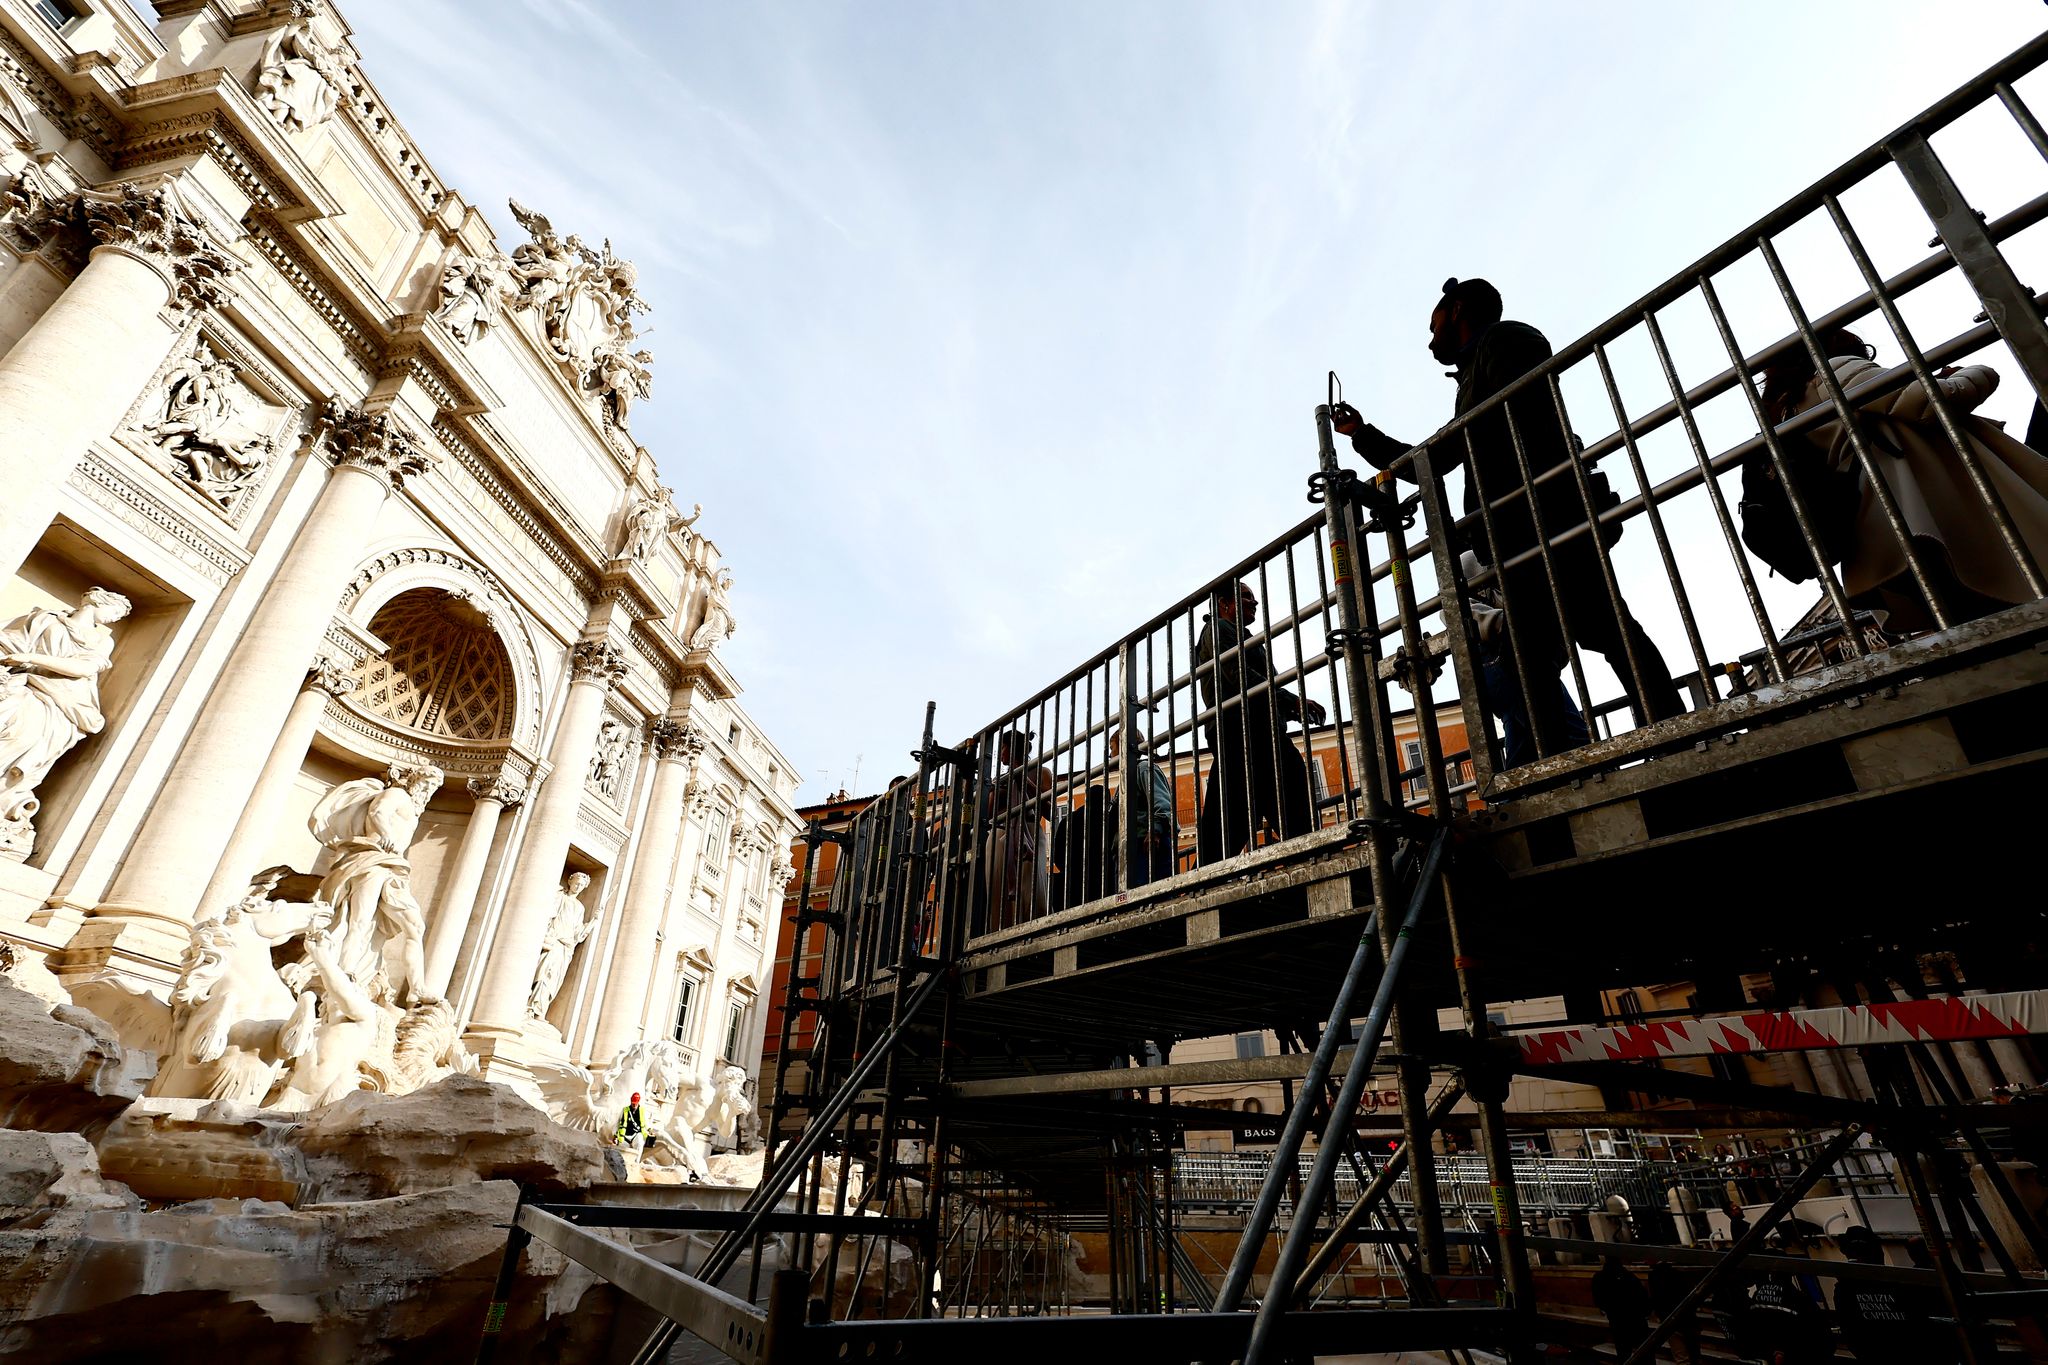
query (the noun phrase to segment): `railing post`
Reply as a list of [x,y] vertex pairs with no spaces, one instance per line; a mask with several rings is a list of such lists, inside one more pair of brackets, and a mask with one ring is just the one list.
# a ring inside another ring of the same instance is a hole
[[1414,451],[1413,461],[1420,494],[1420,506],[1436,576],[1440,612],[1448,638],[1477,788],[1483,795],[1497,770],[1491,720],[1482,699],[1474,642],[1476,633],[1457,543],[1456,524],[1445,499],[1443,487],[1434,474],[1430,447],[1426,444]]
[[1452,876],[1445,873],[1442,890],[1455,976],[1471,1049],[1466,1070],[1466,1085],[1480,1117],[1478,1128],[1495,1225],[1503,1307],[1533,1316],[1536,1303],[1534,1281],[1527,1260],[1518,1193],[1503,1111],[1511,1075],[1505,1066],[1496,1066],[1488,1055],[1490,1028],[1484,1001],[1478,995],[1472,978],[1477,962],[1469,956]]
[[1984,306],[1984,312],[2009,347],[2038,395],[2048,402],[2048,327],[2027,291],[1923,134],[1914,130],[1887,142],[1886,148],[1935,227],[1941,241]]
[[494,1358],[509,1306],[510,1295],[516,1283],[519,1261],[532,1236],[518,1224],[519,1208],[525,1203],[525,1190],[521,1187],[507,1232],[507,1242],[486,1314],[475,1358],[476,1365],[489,1365]]
[[[1130,890],[1131,828],[1141,809],[1150,815],[1150,791],[1139,792],[1136,777],[1136,765],[1142,741],[1137,733],[1136,694],[1133,678],[1133,648],[1128,637],[1118,648],[1119,698],[1118,713],[1112,732],[1119,735],[1116,781],[1117,828],[1111,835],[1116,850],[1118,873],[1115,885],[1103,888],[1110,894]],[[1139,838],[1149,840],[1149,820]]]
[[[1370,825],[1369,866],[1375,904],[1384,911],[1394,886],[1389,833],[1395,812],[1386,786],[1397,766],[1388,761],[1391,738],[1383,682],[1379,676],[1379,641],[1376,611],[1371,604],[1372,579],[1357,520],[1353,475],[1338,465],[1328,405],[1317,406],[1319,476],[1341,632],[1339,644],[1351,698],[1363,817]],[[1435,1168],[1426,1113],[1429,1072],[1408,1050],[1413,1034],[1407,1007],[1397,1002],[1391,1018],[1391,1041],[1403,1059],[1397,1069],[1403,1144],[1410,1153],[1417,1227],[1417,1257],[1427,1275],[1442,1274],[1446,1268],[1440,1208],[1435,1197]],[[1378,915],[1381,961],[1389,960],[1397,930],[1390,915]],[[1331,1030],[1349,1022],[1332,1019]]]

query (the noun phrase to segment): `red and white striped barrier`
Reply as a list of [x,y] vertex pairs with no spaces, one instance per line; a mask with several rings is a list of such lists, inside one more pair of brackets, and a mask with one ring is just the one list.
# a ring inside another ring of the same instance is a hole
[[2048,1033],[2048,990],[1865,1005],[1746,1013],[1687,1020],[1666,1020],[1611,1027],[1563,1027],[1515,1035],[1524,1061],[1533,1065],[1597,1061],[1648,1061],[1673,1057],[1827,1049],[1903,1043],[1989,1039]]

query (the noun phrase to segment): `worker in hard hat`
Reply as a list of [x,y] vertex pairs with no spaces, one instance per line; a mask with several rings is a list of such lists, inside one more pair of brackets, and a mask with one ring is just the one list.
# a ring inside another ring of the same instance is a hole
[[634,1092],[622,1110],[615,1134],[615,1141],[618,1146],[625,1148],[637,1156],[645,1143],[651,1140],[651,1135],[647,1134],[645,1121],[641,1106],[642,1097],[639,1092]]

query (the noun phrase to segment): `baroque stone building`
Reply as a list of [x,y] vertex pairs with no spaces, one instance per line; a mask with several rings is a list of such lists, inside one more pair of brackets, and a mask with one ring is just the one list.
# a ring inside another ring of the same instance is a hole
[[[435,1067],[469,1066],[551,1098],[629,1053],[636,1085],[657,1043],[667,1070],[758,1065],[773,914],[788,876],[795,770],[744,711],[718,649],[734,631],[729,574],[716,544],[680,513],[630,423],[652,380],[633,265],[540,212],[513,204],[524,240],[502,244],[479,211],[442,181],[363,71],[342,14],[321,0],[0,0],[0,720],[0,937],[38,951],[70,994],[174,1060],[156,1082],[164,1097],[318,1097],[363,1075],[393,1089],[391,1054],[432,1028]],[[264,1020],[281,1015],[254,1044],[226,1029]]]

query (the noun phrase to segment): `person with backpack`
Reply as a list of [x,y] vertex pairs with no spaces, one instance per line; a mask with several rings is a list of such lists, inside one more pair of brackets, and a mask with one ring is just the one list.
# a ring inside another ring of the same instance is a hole
[[1617,1359],[1624,1360],[1649,1334],[1649,1318],[1653,1302],[1642,1284],[1618,1257],[1609,1256],[1590,1284],[1591,1295],[1596,1306],[1607,1319],[1612,1333]]
[[[1952,621],[1970,619],[2036,599],[1958,452],[1939,423],[1928,388],[1913,380],[1889,395],[1858,405],[1859,425],[1913,544]],[[1840,565],[1842,588],[1854,605],[1886,612],[1885,628],[1896,635],[1934,629],[1936,622],[1908,567],[1905,553],[1857,459],[1847,426],[1838,417],[1781,443],[1790,478],[1806,506],[1825,560]],[[1998,387],[1999,375],[1986,365],[1945,368],[1934,377],[1985,475],[2037,566],[2048,572],[2048,458],[2006,434],[2000,425],[1971,415]],[[1768,566],[1797,582],[1819,577],[1767,450],[1746,456],[1742,470],[1743,542]],[[1763,369],[1762,404],[1774,425],[1830,400],[1807,349],[1799,346]],[[1884,373],[1872,346],[1847,329],[1835,327],[1818,335],[1834,376],[1845,394]]]
[[[1538,554],[1501,574],[1509,631],[1506,682],[1531,700],[1529,719],[1541,753],[1554,754],[1575,746],[1576,734],[1553,682],[1568,663],[1568,642],[1603,655],[1620,681],[1639,725],[1682,714],[1685,704],[1660,651],[1617,593],[1611,599],[1591,533],[1551,548],[1549,569]],[[1577,477],[1565,467],[1577,449],[1576,438],[1564,428],[1547,384],[1536,383],[1431,449],[1432,468],[1440,480],[1471,458],[1464,491],[1460,549],[1469,549],[1485,567],[1505,564],[1539,545],[1532,500],[1546,539],[1553,539],[1589,520]],[[1483,279],[1448,280],[1430,318],[1430,352],[1439,362],[1453,367],[1458,387],[1453,416],[1466,415],[1552,357],[1551,347],[1540,330],[1504,317],[1499,291]],[[1346,403],[1332,410],[1333,429],[1350,437],[1354,450],[1377,469],[1387,470],[1413,448],[1375,428]],[[1584,474],[1595,514],[1619,503],[1603,472],[1591,467]],[[1504,499],[1522,488],[1528,492],[1491,512],[1491,537],[1480,517],[1481,502]],[[1412,464],[1398,469],[1399,477],[1415,480]],[[1610,540],[1621,528],[1616,524],[1599,528]],[[1533,489],[1521,476],[1523,458],[1528,468]]]
[[[1920,1287],[1843,1279],[1836,1284],[1834,1306],[1843,1339],[1857,1361],[1872,1365],[1952,1365],[1960,1359],[1955,1333],[1934,1321],[1942,1309],[1938,1293]],[[1855,1224],[1836,1236],[1837,1244],[1851,1262],[1870,1265],[1886,1264],[1881,1242],[1869,1228]]]
[[1767,1271],[1753,1287],[1747,1308],[1735,1317],[1735,1344],[1745,1357],[1772,1365],[1819,1365],[1833,1357],[1833,1342],[1824,1315],[1811,1298],[1784,1273]]
[[[1647,1279],[1647,1292],[1661,1324],[1672,1315],[1696,1283],[1699,1276],[1680,1270],[1669,1262],[1659,1260],[1651,1263]],[[1702,1360],[1702,1327],[1696,1310],[1666,1339],[1677,1365],[1698,1365]]]

